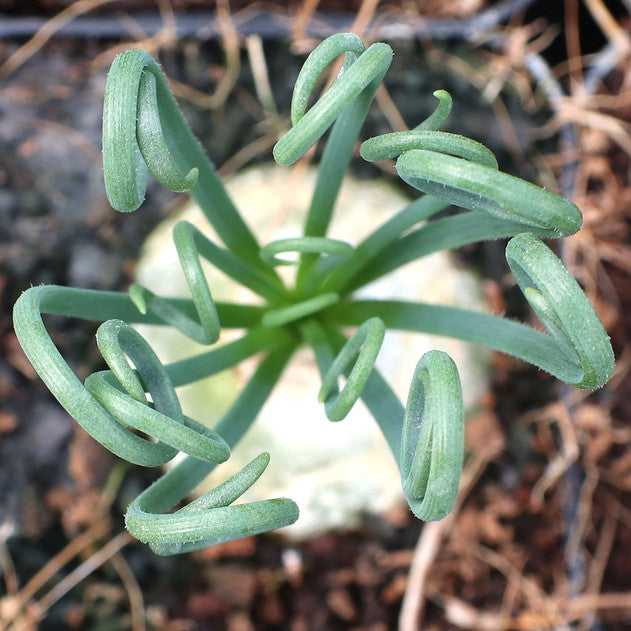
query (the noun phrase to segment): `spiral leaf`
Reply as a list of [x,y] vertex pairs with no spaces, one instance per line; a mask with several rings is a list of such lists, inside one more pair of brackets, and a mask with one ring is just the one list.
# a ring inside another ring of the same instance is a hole
[[359,324],[368,315],[378,315],[390,329],[408,330],[461,339],[512,355],[537,366],[565,382],[580,388],[597,388],[605,384],[611,377],[614,367],[614,357],[609,338],[586,296],[562,263],[537,237],[528,232],[512,237],[506,248],[506,258],[518,284],[550,335],[542,333],[522,324],[491,315],[443,306],[397,301],[351,301],[334,305],[328,315],[342,325],[350,326]]
[[[261,249],[260,258],[271,266],[300,264],[299,283],[302,294],[306,294],[318,292],[323,281],[332,272],[340,268],[340,264],[353,258],[354,250],[350,244],[340,240],[321,237],[310,237],[306,237],[282,239],[268,244]],[[302,258],[298,260],[289,260],[278,257],[278,254],[289,253],[301,253]]]
[[149,543],[156,554],[165,555],[178,554],[265,532],[291,524],[298,518],[298,508],[292,500],[282,498],[229,506],[255,483],[269,463],[269,454],[262,453],[227,481],[174,513],[153,512],[152,507],[156,495],[181,475],[177,468],[169,472],[143,493],[130,506],[126,515],[126,525],[130,533],[142,542]]
[[464,419],[461,386],[456,366],[448,354],[438,351],[428,351],[417,364],[410,389],[404,419],[401,452],[399,463],[405,495],[414,514],[422,520],[431,521],[442,519],[452,510],[457,495],[464,450]]
[[199,260],[199,255],[190,225],[185,222],[178,222],[173,231],[173,238],[184,274],[191,293],[199,321],[195,320],[186,313],[137,283],[129,287],[129,294],[132,300],[142,314],[150,312],[166,323],[170,324],[191,339],[201,344],[212,344],[218,340],[220,329],[220,323],[215,304]]
[[571,235],[582,226],[582,216],[577,207],[569,201],[536,185],[484,165],[433,151],[416,149],[407,151],[397,159],[397,172],[404,181],[421,191],[458,206],[472,210],[486,212],[499,218],[516,221],[544,230],[552,237]]
[[406,131],[386,134],[366,140],[361,146],[360,152],[362,157],[368,161],[379,161],[398,157],[402,154],[413,149],[423,149],[427,151],[442,153],[451,155],[495,169],[499,168],[498,163],[493,153],[483,145],[471,139],[459,135],[436,131]]
[[195,166],[185,175],[181,173],[173,158],[162,128],[155,77],[152,73],[145,70],[141,76],[139,85],[138,100],[137,141],[143,158],[149,170],[160,183],[170,190],[177,192],[189,190],[196,184],[199,171]]
[[430,116],[415,127],[413,131],[429,130],[436,131],[441,127],[451,113],[452,105],[452,99],[450,94],[444,90],[437,90],[433,92],[433,96],[439,100],[439,104]]
[[496,157],[483,145],[470,139],[450,133],[436,131],[437,126],[443,122],[451,106],[443,106],[442,100],[436,112],[414,130],[386,134],[364,141],[360,150],[363,158],[370,161],[397,158],[396,168],[400,178],[418,190],[451,204],[475,211],[482,211],[500,219],[515,221],[536,229],[547,236],[557,237],[572,234],[581,228],[582,216],[577,207],[566,199],[533,184],[499,171]]
[[109,201],[116,210],[129,212],[137,209],[143,201],[146,190],[148,167],[165,186],[175,191],[188,190],[197,182],[198,170],[193,167],[184,174],[172,158],[172,153],[160,119],[166,114],[159,109],[169,108],[179,114],[179,110],[167,86],[161,70],[149,54],[139,50],[129,50],[117,57],[112,64],[106,87],[103,122],[103,159],[106,191]]
[[305,114],[310,97],[320,77],[329,65],[341,54],[345,54],[344,63],[339,76],[360,56],[366,51],[365,46],[359,37],[352,33],[341,33],[330,36],[320,43],[308,57],[297,78],[294,87],[291,109],[291,117],[292,125],[296,125]]
[[[131,505],[126,519],[134,536],[154,544],[159,554],[171,554],[288,525],[297,519],[298,509],[290,499],[278,499],[237,506],[228,506],[240,493],[251,486],[265,468],[270,456],[264,454],[201,501],[193,502],[191,509],[167,515],[163,514],[176,504],[218,463],[227,460],[230,449],[222,434],[229,435],[234,443],[247,430],[293,351],[294,345],[287,346],[287,338],[282,336],[274,342],[284,345],[263,361],[251,383],[225,420],[221,432],[211,430],[183,414],[168,373],[142,336],[121,320],[108,320],[99,327],[96,341],[111,370],[94,373],[82,384],[59,354],[43,324],[41,313],[46,312],[83,316],[91,313],[91,304],[103,297],[113,302],[118,294],[53,287],[34,287],[23,293],[14,307],[14,328],[27,356],[55,396],[74,418],[96,439],[112,452],[133,463],[148,466],[163,465],[181,450],[191,456],[157,481]],[[227,364],[221,353],[217,363],[206,353],[203,358],[207,371],[192,370],[200,378]],[[192,359],[173,365],[173,374],[191,373]],[[249,355],[262,348],[254,338],[252,343],[236,351],[236,362],[249,347]],[[155,438],[156,442],[132,433],[130,428]],[[150,394],[152,403],[148,402],[146,393]],[[274,337],[266,334],[268,342]]]
[[[429,521],[441,519],[452,509],[457,494],[464,451],[464,421],[462,395],[459,377],[455,364],[446,353],[435,351],[427,352],[416,365],[405,409],[374,366],[374,358],[379,350],[383,338],[379,339],[383,324],[377,317],[363,324],[354,336],[344,343],[334,360],[331,346],[338,346],[344,338],[338,331],[326,330],[313,320],[303,323],[301,331],[314,351],[319,368],[323,376],[323,387],[333,387],[339,374],[346,374],[348,378],[346,386],[353,382],[353,396],[360,396],[380,426],[401,471],[403,489],[411,509],[419,518]],[[349,367],[363,339],[365,347],[371,347],[371,357],[367,357],[361,379],[355,380],[356,364],[349,373]],[[328,415],[330,420],[340,420],[354,402],[350,399],[347,408],[333,411],[337,416]],[[334,397],[327,401],[338,406]]]
[[614,358],[609,339],[599,319],[584,293],[566,268],[550,249],[532,234],[525,233],[512,238],[506,249],[506,258],[520,288],[557,345],[558,349],[577,369],[578,378],[565,375],[560,378],[580,388],[591,388],[603,386],[611,377],[614,366]]
[[[260,263],[258,256],[258,244],[225,190],[215,170],[192,133],[178,106],[159,66],[147,52],[132,49],[120,54],[114,61],[108,75],[105,93],[103,120],[103,165],[106,193],[111,204],[117,211],[128,212],[136,210],[141,204],[146,193],[148,170],[166,187],[175,191],[189,190],[220,238],[232,253],[244,261]],[[277,280],[273,270],[261,269],[271,278]]]
[[[203,460],[222,462],[228,459],[230,451],[224,440],[216,433],[197,422],[183,415],[175,390],[163,366],[149,345],[140,334],[124,322],[117,320],[109,320],[101,325],[97,334],[98,345],[113,373],[105,371],[92,374],[86,379],[85,387],[104,408],[122,425],[142,432],[173,448],[173,456],[180,450]],[[144,396],[140,399],[140,387],[151,395],[152,402],[151,406]],[[134,373],[124,357],[132,359],[136,368]]]
[[132,285],[129,289],[130,297],[141,313],[151,313],[162,321],[171,325],[191,339],[201,344],[212,344],[218,340],[220,329],[219,316],[199,258],[204,257],[229,276],[264,297],[274,300],[283,300],[285,293],[281,284],[215,244],[190,223],[185,221],[179,221],[173,229],[173,239],[184,275],[191,294],[197,315],[197,319],[190,316],[188,312],[175,306],[170,302],[138,284]]
[[[97,401],[76,376],[61,355],[49,335],[43,322],[41,313],[48,311],[48,305],[55,302],[56,296],[60,294],[64,298],[71,299],[72,290],[53,286],[32,287],[21,295],[14,306],[14,328],[19,341],[27,357],[49,389],[70,415],[94,438],[110,451],[131,463],[146,466],[159,466],[171,459],[175,453],[173,449],[163,444],[149,442],[127,430]],[[76,303],[81,303],[84,296],[78,292]]]
[[[341,34],[329,38],[320,44],[310,55],[304,65],[295,87],[292,102],[292,127],[274,147],[274,158],[279,165],[290,165],[297,161],[326,131],[347,107],[372,83],[376,87],[387,70],[392,60],[392,50],[387,44],[374,44],[366,50],[358,37],[350,34]],[[328,91],[305,113],[306,106],[318,78],[329,64],[340,54],[346,54],[346,59],[339,76]]]
[[[321,387],[318,397],[319,402],[324,402],[327,416],[331,421],[340,421],[348,414],[360,395],[366,382],[370,375],[382,344],[385,332],[385,324],[378,318],[372,318],[361,325],[354,335],[349,339],[338,355],[327,373],[323,378]],[[358,353],[356,362],[341,392],[332,393],[336,387],[338,378],[350,364]]]

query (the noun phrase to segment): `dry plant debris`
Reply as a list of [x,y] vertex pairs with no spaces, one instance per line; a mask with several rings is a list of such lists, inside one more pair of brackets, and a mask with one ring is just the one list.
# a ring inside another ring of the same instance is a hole
[[[569,160],[578,159],[573,198],[585,215],[585,228],[578,237],[567,240],[565,255],[606,324],[615,346],[619,366],[610,386],[596,397],[569,395],[531,410],[529,401],[538,400],[545,380],[497,357],[496,386],[479,415],[469,421],[469,463],[457,510],[448,521],[422,529],[403,512],[394,511],[382,522],[367,520],[362,532],[323,536],[299,546],[288,547],[282,540],[260,536],[193,554],[182,566],[155,565],[112,526],[113,486],[100,493],[102,476],[86,482],[85,469],[104,456],[78,449],[73,454],[74,491],[59,487],[47,493],[46,502],[68,544],[36,571],[5,543],[11,532],[0,530],[0,629],[46,629],[46,609],[69,594],[80,594],[59,610],[56,628],[83,629],[100,617],[124,628],[172,631],[188,629],[317,629],[375,631],[397,628],[519,630],[551,629],[574,624],[580,629],[623,630],[631,625],[631,359],[631,110],[630,19],[616,20],[601,0],[584,0],[616,54],[593,92],[583,90],[592,58],[559,79],[572,89],[554,107],[549,132],[569,122],[575,126],[577,142],[573,152],[546,158],[552,172]],[[492,74],[477,76],[489,98],[498,97],[504,83],[515,88],[531,106],[542,103],[523,59],[547,39],[544,31],[514,24],[503,32],[510,44],[508,53],[493,53]],[[0,394],[6,402],[33,379],[15,347],[5,316],[0,323],[0,342],[13,374],[0,372]],[[424,10],[423,3],[305,2],[293,3],[303,18],[331,8]],[[211,106],[234,87],[235,55],[243,43],[230,47],[229,14],[226,18],[224,92],[218,88]],[[9,408],[0,412],[0,436],[13,432],[25,421]],[[568,501],[568,477],[578,472],[580,493],[574,504]],[[164,13],[200,3],[171,1],[160,5]],[[5,72],[17,72],[28,54],[9,63],[4,55]],[[35,548],[46,530],[33,528],[29,545]],[[147,42],[158,49],[174,44],[168,37]],[[508,427],[502,420],[517,409],[521,420]],[[457,8],[476,11],[482,3],[463,1]],[[26,53],[37,55],[45,32]],[[105,4],[84,1],[68,11]],[[46,2],[48,9],[64,9],[69,3]],[[270,146],[262,141],[245,159]],[[6,82],[1,90],[19,90],[19,84]],[[500,311],[505,301],[492,285]],[[399,619],[400,609],[409,601],[407,617]],[[567,0],[569,16],[579,0]],[[272,144],[276,123],[267,123]],[[572,49],[572,60],[581,59],[580,50]],[[7,274],[1,274],[2,288],[11,280]],[[25,513],[34,500],[24,499]],[[386,94],[380,102],[392,107]]]

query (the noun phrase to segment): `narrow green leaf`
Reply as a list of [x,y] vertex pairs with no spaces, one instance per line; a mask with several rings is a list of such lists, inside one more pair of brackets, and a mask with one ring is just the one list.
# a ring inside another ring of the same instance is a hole
[[428,351],[418,363],[413,376],[404,417],[401,453],[399,465],[401,470],[404,491],[414,514],[425,522],[443,519],[452,509],[456,499],[462,467],[464,448],[464,416],[461,386],[456,366],[448,354],[438,351]]
[[[382,344],[385,332],[385,324],[378,318],[372,318],[362,324],[353,336],[348,340],[335,359],[328,372],[324,375],[318,397],[319,402],[324,402],[327,416],[331,421],[340,421],[348,414],[360,395],[370,375]],[[336,387],[338,378],[353,361],[355,359],[355,363],[341,392],[338,392]]]
[[489,167],[438,152],[415,149],[402,154],[397,161],[397,172],[404,181],[421,191],[458,206],[472,210],[486,212],[501,219],[523,223],[528,226],[548,231],[551,236],[566,236],[574,233],[581,228],[582,216],[577,207],[569,201],[534,184]]

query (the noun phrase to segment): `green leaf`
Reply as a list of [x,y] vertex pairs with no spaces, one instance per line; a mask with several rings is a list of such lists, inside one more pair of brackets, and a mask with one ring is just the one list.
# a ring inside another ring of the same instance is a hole
[[[322,383],[318,396],[318,402],[324,402],[327,416],[331,421],[339,421],[346,417],[359,397],[370,375],[382,344],[385,332],[385,324],[378,318],[372,318],[362,324],[352,337],[348,340],[333,362],[327,373],[323,376]],[[337,392],[337,380],[354,359],[355,363],[341,392]]]
[[403,425],[403,432],[400,462],[403,486],[409,505],[416,516],[425,521],[441,520],[452,510],[457,495],[464,451],[464,417],[461,387],[457,369],[452,359],[445,353],[438,351],[430,351],[421,358],[416,367],[409,392]]
[[579,230],[582,223],[582,216],[577,207],[569,201],[534,184],[486,166],[442,153],[417,149],[404,152],[397,161],[397,172],[402,179],[415,188],[452,204],[472,210],[486,212],[499,218],[522,223],[549,232],[549,236],[567,236]]

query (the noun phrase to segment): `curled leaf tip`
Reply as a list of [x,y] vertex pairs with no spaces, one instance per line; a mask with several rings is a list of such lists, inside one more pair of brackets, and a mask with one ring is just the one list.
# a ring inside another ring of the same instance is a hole
[[453,104],[451,95],[446,91],[441,89],[433,92],[433,96],[437,98],[439,102],[435,110],[430,116],[415,127],[415,130],[426,130],[437,131],[443,124],[451,113],[452,105]]
[[[273,152],[274,158],[278,164],[285,165],[293,164],[317,142],[346,109],[359,99],[361,95],[373,95],[391,63],[393,54],[392,50],[387,44],[377,43],[366,49],[358,36],[344,32],[328,38],[319,44],[311,53],[306,60],[295,84],[292,100],[291,111],[292,128],[276,143]],[[319,78],[328,66],[341,54],[345,55],[344,62],[340,73],[332,85],[311,108],[307,110],[309,100]]]
[[194,167],[186,174],[185,179],[187,185],[185,190],[192,188],[196,185],[199,177],[199,169],[196,167]]
[[118,56],[113,63],[108,76],[105,93],[103,120],[103,162],[106,193],[113,208],[123,212],[135,211],[145,199],[148,171],[168,189],[179,192],[191,189],[198,181],[198,167],[186,163],[183,152],[177,150],[178,134],[173,132],[174,126],[191,134],[167,85],[166,80],[158,64],[145,52],[133,48]]
[[397,161],[396,168],[400,177],[416,189],[462,208],[488,213],[493,216],[518,223],[542,236],[555,237],[571,235],[581,228],[582,216],[578,208],[570,201],[534,184],[500,171],[482,162],[440,152],[421,149],[411,149],[402,154]]
[[515,278],[532,308],[550,334],[551,342],[558,356],[564,358],[568,368],[555,373],[559,378],[580,388],[595,388],[604,385],[611,377],[615,364],[613,352],[608,335],[584,292],[563,264],[549,248],[533,234],[523,233],[512,238],[506,248],[506,257]]
[[421,358],[416,367],[409,393],[403,426],[400,465],[404,491],[411,509],[417,517],[425,521],[434,521],[444,518],[452,509],[457,495],[464,450],[464,417],[461,386],[455,362],[445,353],[440,351],[430,351]]
[[[360,396],[370,376],[382,344],[385,333],[385,325],[380,318],[376,317],[365,321],[346,343],[333,362],[328,372],[323,376],[321,388],[318,395],[318,400],[325,403],[325,411],[330,421],[339,421],[346,417]],[[336,387],[339,376],[344,373],[355,358],[355,363],[341,392],[338,392]]]
[[145,315],[147,312],[147,307],[146,292],[145,288],[138,284],[134,283],[128,288],[128,293],[132,302],[136,307],[141,314]]

